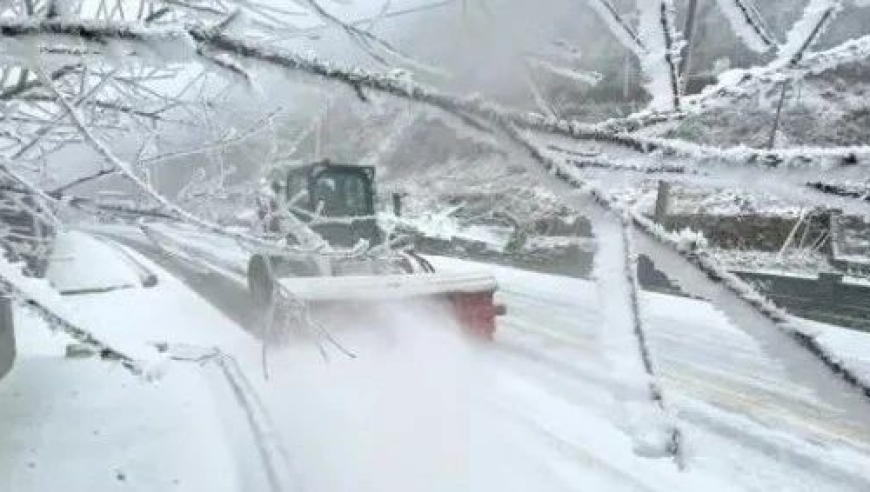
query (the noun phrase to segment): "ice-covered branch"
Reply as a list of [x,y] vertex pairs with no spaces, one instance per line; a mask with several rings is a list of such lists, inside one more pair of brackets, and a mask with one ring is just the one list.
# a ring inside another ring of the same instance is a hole
[[817,74],[849,64],[867,61],[870,57],[870,34],[850,40],[830,49],[806,54],[797,62],[783,72],[787,75],[798,76],[804,73]]
[[226,149],[244,143],[249,139],[269,129],[266,123],[283,110],[279,109],[270,113],[245,129],[239,132],[234,130],[227,133],[220,138],[188,150],[183,150],[146,157],[140,158],[137,164],[151,166],[168,161],[187,158],[213,151]]
[[646,81],[647,92],[653,97],[649,107],[655,111],[670,111],[679,110],[682,87],[680,80],[680,54],[683,48],[683,41],[675,26],[675,10],[672,0],[644,0],[637,3],[640,16],[639,30],[636,34],[630,25],[609,0],[588,0],[588,4],[593,8],[619,42],[640,60]]
[[[687,244],[679,234],[669,233],[646,217],[638,213],[633,213],[633,221],[651,239],[667,247],[672,254],[676,253],[702,272],[710,282],[724,287],[739,302],[752,308],[754,314],[783,333],[819,360],[833,372],[866,397],[870,399],[870,387],[835,355],[831,353],[815,338],[814,334],[801,326],[794,318],[778,307],[751,285],[719,264],[709,255],[692,244]],[[719,304],[730,301],[722,299]]]
[[839,197],[856,199],[870,202],[870,186],[866,185],[861,186],[857,185],[851,185],[818,181],[806,183],[808,187],[823,193]]
[[[653,360],[642,319],[638,285],[636,274],[637,261],[633,250],[630,219],[624,214],[611,214],[590,202],[586,208],[597,242],[607,246],[598,248],[595,260],[594,276],[599,295],[599,303],[607,328],[601,335],[604,345],[604,351],[612,361],[614,374],[631,379],[632,383],[624,383],[628,387],[634,387],[635,392],[646,392],[645,399],[655,404],[660,412],[666,412],[663,393],[657,381]],[[655,444],[661,447],[654,452],[672,456],[679,465],[681,461],[680,443],[682,435],[675,426],[653,420],[648,423],[650,429],[660,429],[666,432],[658,437]]]
[[[511,125],[521,129],[564,136],[575,139],[597,141],[622,146],[643,153],[654,152],[727,162],[742,165],[796,165],[811,166],[859,163],[870,158],[870,147],[765,150],[742,148],[723,149],[675,140],[640,137],[573,121],[513,110],[479,98],[461,97],[425,86],[406,79],[353,67],[344,67],[321,60],[311,55],[301,55],[249,41],[237,36],[198,27],[191,27],[184,29],[161,29],[156,35],[157,39],[186,38],[213,50],[226,52],[246,61],[264,63],[358,89],[379,92],[403,99],[408,99],[460,116],[469,115],[497,126]],[[39,23],[27,23],[27,34],[41,33],[40,26],[45,26],[44,32],[51,33],[78,32],[91,39],[111,39],[117,35],[128,41],[147,42],[152,36],[148,29],[107,23],[97,26],[86,24],[71,25],[67,22],[43,21]],[[22,32],[17,28],[6,30],[8,37],[15,37],[14,32]],[[136,37],[144,32],[142,39]]]
[[741,98],[749,98],[770,87],[788,80],[797,80],[807,76],[820,74],[847,65],[867,61],[870,57],[870,34],[850,40],[824,51],[807,53],[794,63],[778,60],[762,67],[727,72],[721,76],[718,83],[705,89],[702,93],[685,99],[684,112],[699,113],[708,109],[730,104]]
[[758,53],[764,53],[769,51],[776,45],[776,41],[755,7],[752,0],[716,0],[716,3],[737,36],[748,48]]
[[672,0],[639,1],[640,25],[640,36],[647,48],[640,58],[647,82],[646,87],[652,98],[650,109],[660,111],[680,111],[682,84],[680,80],[680,58],[684,43],[675,26],[675,9]]
[[77,178],[55,189],[49,193],[50,195],[57,196],[61,195],[73,188],[108,175],[114,174],[117,171],[113,169],[102,169],[94,173]]
[[[592,196],[597,206],[619,215],[628,213],[637,230],[648,240],[659,244],[670,254],[678,255],[698,269],[710,283],[722,286],[740,303],[743,309],[748,309],[754,319],[786,335],[828,367],[831,371],[868,398],[870,398],[870,387],[824,347],[790,316],[741,278],[722,267],[691,238],[667,231],[649,218],[619,202],[599,187],[587,181],[576,171],[552,158],[520,134],[514,131],[512,135],[530,155],[555,180]],[[712,300],[722,309],[730,308],[731,299],[717,298]]]
[[192,52],[182,49],[186,47],[192,48],[186,30],[182,28],[150,26],[140,22],[118,22],[83,19],[65,19],[61,18],[47,19],[31,18],[27,19],[15,18],[5,18],[0,21],[0,36],[19,39],[24,41],[44,36],[59,36],[58,41],[76,42],[80,41],[104,44],[109,41],[130,41],[138,43],[142,46],[155,46],[164,43],[172,47],[166,54],[175,53],[179,56],[187,57]]
[[609,0],[587,0],[590,7],[594,9],[599,16],[606,24],[610,31],[623,46],[636,55],[641,56],[647,51],[647,47],[630,25]]
[[792,27],[787,35],[786,42],[779,47],[777,66],[787,65],[793,66],[800,62],[806,52],[815,43],[830,24],[833,19],[843,8],[843,0],[810,0],[805,8],[802,16]]
[[193,29],[190,35],[197,41],[251,60],[258,60],[290,70],[299,71],[353,87],[376,91],[425,104],[458,115],[471,115],[499,126],[510,124],[522,129],[560,135],[574,139],[606,142],[626,147],[641,152],[661,151],[670,154],[746,164],[776,165],[797,164],[810,166],[831,163],[847,163],[866,160],[870,154],[870,147],[859,147],[820,149],[765,150],[741,148],[723,149],[674,140],[646,138],[616,132],[572,121],[512,110],[479,98],[463,98],[407,80],[354,68],[341,67],[310,56],[302,56],[251,43],[223,34],[213,34]]

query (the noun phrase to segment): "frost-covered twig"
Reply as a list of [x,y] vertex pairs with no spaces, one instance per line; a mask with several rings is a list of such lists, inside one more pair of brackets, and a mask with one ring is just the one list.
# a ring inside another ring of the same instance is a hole
[[104,176],[113,174],[117,171],[113,169],[103,169],[91,174],[77,178],[62,185],[49,192],[50,195],[55,196],[61,196],[72,188],[79,186],[87,182],[98,179]]
[[[21,146],[16,153],[11,156],[11,160],[19,159],[35,146],[50,132],[54,129],[56,124],[65,117],[65,113],[62,109],[57,115],[36,131],[34,136],[28,143]],[[106,84],[114,74],[114,71],[103,76],[92,88],[76,97],[76,98],[70,105],[77,107],[82,105],[89,99],[97,94]],[[45,80],[50,80],[54,83],[49,74],[45,74]]]
[[[353,27],[360,27],[367,26],[370,31],[374,22],[427,12],[451,6],[455,4],[458,0],[434,0],[427,2],[418,2],[403,8],[392,9],[386,4],[391,2],[385,2],[384,8],[373,17],[364,17],[345,22],[344,23]],[[331,24],[327,24],[323,26],[318,26],[302,29],[288,37],[313,36],[322,31],[335,26]]]
[[389,60],[383,57],[382,53],[409,69],[414,69],[428,73],[443,76],[444,71],[428,65],[404,53],[388,42],[368,30],[362,29],[353,24],[342,21],[325,10],[317,0],[300,0],[309,6],[314,13],[328,24],[340,28],[359,46],[374,59],[386,66],[390,66]]
[[[87,143],[111,166],[121,175],[134,184],[167,211],[182,220],[208,231],[238,240],[255,248],[264,247],[271,249],[285,250],[284,254],[292,256],[309,256],[313,254],[333,254],[330,247],[312,231],[298,221],[294,222],[295,226],[290,232],[296,235],[308,249],[303,249],[287,246],[280,246],[256,237],[230,230],[189,213],[160,194],[134,172],[131,166],[119,158],[102,142],[96,138],[84,122],[77,109],[68,102],[55,86],[53,82],[47,79],[43,70],[37,69],[43,78],[47,88],[53,92],[73,123],[77,127]],[[344,256],[357,253],[349,252],[336,252],[340,256]]]
[[222,150],[243,143],[249,139],[269,129],[269,125],[267,123],[284,110],[280,108],[269,113],[244,129],[240,131],[233,129],[214,141],[199,145],[195,148],[188,150],[184,150],[146,157],[138,159],[138,164],[151,166],[171,160],[182,159],[196,155],[199,155],[216,150]]
[[[24,94],[34,89],[38,88],[40,84],[38,80],[33,80],[28,82],[26,81],[7,88],[0,92],[0,100],[11,100],[20,97]],[[82,67],[80,63],[73,63],[61,67],[53,71],[50,75],[53,80],[56,80]]]
[[[268,312],[265,320],[267,324],[265,331],[267,336],[271,336],[278,313],[285,323],[299,323],[303,327],[311,329],[347,357],[356,359],[356,354],[347,348],[339,341],[319,322],[313,318],[308,304],[301,299],[280,282],[273,268],[272,262],[267,259],[265,263],[268,280],[272,286],[270,293]],[[263,354],[264,373],[266,369],[267,344],[270,340],[264,339]],[[323,346],[318,343],[318,349],[326,360],[327,354]]]
[[39,187],[34,184],[26,177],[10,168],[8,162],[4,159],[0,158],[0,175],[5,175],[12,179],[15,183],[19,184],[24,191],[23,192],[32,196],[38,201],[40,207],[49,218],[51,223],[58,225],[63,224],[52,210],[50,205],[56,201],[54,197],[46,193]]

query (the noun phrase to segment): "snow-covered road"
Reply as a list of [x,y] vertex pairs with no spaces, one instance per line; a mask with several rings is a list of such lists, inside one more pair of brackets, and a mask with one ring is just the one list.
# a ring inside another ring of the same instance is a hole
[[[721,477],[725,480],[709,485],[723,488],[807,490],[851,489],[860,490],[869,487],[867,470],[870,465],[870,403],[863,414],[849,414],[815,394],[788,372],[786,362],[777,360],[706,302],[645,292],[643,302],[648,317],[646,324],[668,411],[683,435],[686,469],[675,483],[687,486],[688,476]],[[549,426],[552,436],[572,437],[572,426],[603,430],[607,426],[586,414],[593,412],[630,437],[624,448],[631,450],[631,439],[644,430],[644,411],[636,415],[620,401],[619,375],[611,373],[601,339],[605,327],[596,308],[595,285],[589,282],[443,259],[440,267],[485,268],[496,273],[509,314],[500,323],[498,341],[487,353],[497,361],[486,365],[507,377],[526,381],[535,402],[550,401],[561,403],[572,418],[558,419],[547,410],[534,414],[533,422]],[[606,455],[607,446],[598,446],[594,437],[587,435],[570,443],[597,455],[613,466],[637,470],[637,461]],[[642,471],[643,483],[655,489],[667,487],[667,480]],[[601,432],[600,439],[612,443],[614,432]]]
[[[246,308],[244,286],[233,272],[231,254],[219,271],[205,271],[178,258],[166,260],[140,243],[140,262],[159,275],[159,285],[65,298],[103,335],[133,348],[157,341],[220,349],[234,357],[252,393],[241,400],[216,365],[165,361],[159,383],[139,381],[106,362],[63,359],[61,337],[44,342],[39,321],[23,317],[22,356],[10,377],[0,382],[0,432],[12,437],[0,449],[1,490],[271,490],[258,445],[274,458],[284,460],[286,483],[308,491],[749,490],[870,490],[870,402],[864,414],[843,410],[816,393],[767,350],[705,302],[646,293],[642,300],[667,414],[633,397],[629,376],[616,370],[593,282],[443,258],[431,258],[443,270],[488,270],[496,275],[507,311],[493,344],[470,343],[459,336],[450,313],[437,304],[355,314],[333,333],[358,356],[352,360],[333,351],[325,362],[314,346],[303,342],[270,352],[265,380],[255,313],[232,313]],[[683,468],[651,446],[663,426],[676,426],[683,438]],[[244,409],[253,400],[264,412],[253,418]],[[870,344],[866,335],[851,340]]]

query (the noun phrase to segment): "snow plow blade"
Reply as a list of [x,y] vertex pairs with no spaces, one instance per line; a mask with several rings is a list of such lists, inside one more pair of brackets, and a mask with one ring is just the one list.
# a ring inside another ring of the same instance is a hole
[[411,301],[426,298],[443,299],[449,301],[457,318],[465,332],[475,337],[488,340],[492,339],[496,328],[496,316],[504,313],[503,307],[494,305],[494,296],[497,286],[495,279],[490,275],[469,274],[422,273],[418,274],[377,276],[308,277],[282,278],[277,281],[296,297],[313,304],[356,304]]

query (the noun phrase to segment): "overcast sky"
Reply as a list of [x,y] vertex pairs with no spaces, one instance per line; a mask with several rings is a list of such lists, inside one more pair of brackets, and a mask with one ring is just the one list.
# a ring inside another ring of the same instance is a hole
[[[335,16],[346,21],[350,21],[368,18],[378,15],[386,3],[390,3],[389,11],[403,10],[411,7],[428,3],[432,3],[433,0],[320,0],[319,2],[322,7]],[[315,27],[323,23],[314,15],[309,14],[299,19],[299,28]],[[287,5],[286,0],[274,0],[283,7]],[[304,4],[304,0],[302,0],[298,3]]]

